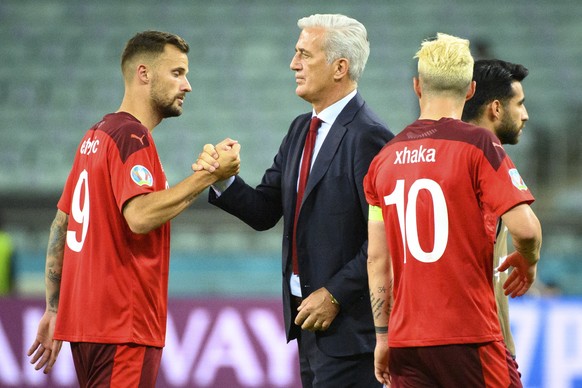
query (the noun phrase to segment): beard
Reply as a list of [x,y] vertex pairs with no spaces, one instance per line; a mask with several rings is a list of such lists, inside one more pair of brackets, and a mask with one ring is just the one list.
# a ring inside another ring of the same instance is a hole
[[175,117],[180,116],[183,110],[182,107],[176,104],[177,96],[170,97],[164,94],[157,86],[157,84],[153,84],[150,95],[153,109],[159,113],[162,118]]
[[502,144],[507,144],[514,145],[518,143],[521,132],[521,128],[514,122],[509,118],[509,115],[504,115],[499,126],[495,131],[496,134]]

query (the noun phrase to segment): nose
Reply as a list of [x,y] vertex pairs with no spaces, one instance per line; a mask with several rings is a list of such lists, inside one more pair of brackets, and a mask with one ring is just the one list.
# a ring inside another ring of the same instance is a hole
[[524,122],[529,120],[529,118],[527,110],[524,104],[523,108],[522,117],[522,121],[524,121]]
[[300,69],[300,64],[298,60],[298,56],[299,54],[298,52],[293,55],[290,65],[290,69],[294,71],[296,71]]
[[187,78],[183,79],[185,80],[184,87],[183,85],[183,90],[186,92],[191,92],[192,90],[191,86]]

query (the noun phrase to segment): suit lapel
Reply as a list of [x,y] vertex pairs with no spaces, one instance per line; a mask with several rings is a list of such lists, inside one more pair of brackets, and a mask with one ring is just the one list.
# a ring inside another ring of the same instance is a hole
[[304,203],[313,189],[321,180],[329,168],[334,157],[338,151],[341,142],[347,131],[347,125],[352,122],[356,113],[360,109],[364,102],[359,93],[348,103],[339,115],[332,126],[318,154],[309,176],[303,199]]
[[325,175],[336,153],[347,130],[343,125],[338,125],[337,120],[331,128],[318,154],[311,171],[309,177],[305,191],[303,201],[307,198],[313,189]]

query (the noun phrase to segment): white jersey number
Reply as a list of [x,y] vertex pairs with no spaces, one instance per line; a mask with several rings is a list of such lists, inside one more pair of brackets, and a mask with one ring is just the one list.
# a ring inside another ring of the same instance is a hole
[[[71,230],[67,231],[67,244],[71,250],[77,252],[81,251],[87,234],[89,222],[89,212],[90,208],[89,195],[88,174],[86,170],[83,170],[79,176],[79,178],[74,190],[71,209],[71,215],[75,222],[82,225],[82,230],[80,240],[78,239],[77,232]],[[84,190],[84,199],[82,204],[81,202],[81,195]]]
[[[429,179],[419,179],[412,184],[407,194],[408,198],[407,202],[408,206],[405,205],[405,180],[398,180],[394,191],[389,195],[384,197],[385,206],[396,205],[397,212],[404,250],[404,262],[406,262],[407,247],[414,258],[422,262],[429,263],[439,260],[443,255],[447,245],[448,239],[448,214],[447,207],[443,191],[438,183]],[[420,190],[426,190],[430,192],[433,201],[434,217],[434,245],[432,251],[426,253],[420,245],[418,233],[417,220],[417,201]]]

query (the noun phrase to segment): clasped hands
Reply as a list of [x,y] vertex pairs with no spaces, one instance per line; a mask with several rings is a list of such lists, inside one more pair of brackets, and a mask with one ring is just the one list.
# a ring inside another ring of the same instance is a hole
[[203,151],[199,155],[197,161],[192,166],[193,171],[200,171],[204,170],[216,176],[218,181],[226,179],[239,173],[240,167],[240,144],[235,140],[227,138],[215,146],[211,144],[207,144],[203,147]]

